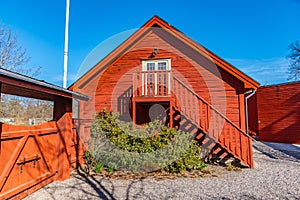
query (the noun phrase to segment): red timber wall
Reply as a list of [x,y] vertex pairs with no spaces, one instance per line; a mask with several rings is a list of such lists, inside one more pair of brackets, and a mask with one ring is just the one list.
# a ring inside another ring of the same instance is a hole
[[300,144],[300,82],[289,83],[269,86],[262,87],[258,89],[257,96],[258,118],[259,139],[263,141],[277,142],[288,143],[293,143]]
[[[131,97],[133,93],[133,72],[142,70],[142,60],[163,59],[171,58],[171,66],[173,75],[183,77],[185,84],[191,88],[200,96],[217,108],[221,101],[226,100],[226,112],[223,113],[233,122],[244,130],[245,126],[244,103],[244,98],[243,94],[244,90],[243,84],[236,78],[220,68],[215,66],[212,62],[205,58],[177,39],[165,34],[164,31],[157,31],[153,30],[148,32],[142,39],[134,44],[125,52],[113,61],[107,66],[95,66],[101,68],[105,68],[91,80],[85,80],[86,84],[78,90],[75,85],[73,88],[74,91],[78,91],[91,97],[91,101],[81,104],[81,114],[80,118],[91,118],[93,113],[105,108],[120,112],[121,116],[130,117]],[[155,57],[151,57],[153,48],[158,48],[159,52]],[[216,84],[217,79],[222,83],[223,89]],[[219,70],[217,74],[210,69],[214,68]],[[214,96],[214,103],[211,101]],[[220,78],[216,78],[219,74]]]
[[251,97],[249,98],[247,102],[248,108],[248,122],[249,134],[254,136],[258,136],[258,116],[257,99],[257,93],[256,93]]

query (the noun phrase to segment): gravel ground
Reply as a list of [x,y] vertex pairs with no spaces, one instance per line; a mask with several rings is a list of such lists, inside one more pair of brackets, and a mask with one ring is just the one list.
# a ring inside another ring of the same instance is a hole
[[182,200],[191,199],[300,199],[300,160],[298,158],[300,151],[293,151],[294,155],[288,155],[279,150],[276,150],[270,145],[259,142],[253,142],[253,148],[255,164],[255,169],[244,169],[240,172],[236,171],[228,171],[223,169],[218,173],[218,177],[192,178],[185,178],[167,179],[158,181],[153,178],[149,178],[134,180],[129,180],[111,179],[100,177],[88,177],[76,175],[65,181],[52,183],[32,194],[25,200],[42,199],[178,199]]

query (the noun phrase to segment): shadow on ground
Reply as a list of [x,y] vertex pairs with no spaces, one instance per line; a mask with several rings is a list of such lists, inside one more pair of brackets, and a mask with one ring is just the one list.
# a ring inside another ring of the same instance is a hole
[[[127,199],[125,200],[134,199],[151,199],[145,185],[143,178],[132,180],[124,180],[121,185],[117,182],[112,182],[110,178],[89,175],[79,172],[71,176],[73,177],[63,182],[56,182],[52,184],[45,186],[38,196],[34,193],[30,196],[25,199],[29,200],[34,199],[40,199],[42,194],[44,199],[50,200],[59,199],[99,199],[108,200]],[[167,198],[161,198],[164,199],[169,199]]]
[[300,146],[298,146],[291,144],[278,143],[266,142],[255,141],[254,143],[253,141],[253,147],[262,153],[266,155],[271,158],[276,159],[290,160],[291,161],[300,162]]
[[276,143],[266,142],[262,142],[266,145],[270,147],[283,153],[295,158],[296,159],[300,160],[300,146],[297,146],[293,144]]
[[[91,197],[95,197],[106,200],[115,200],[115,197],[113,196],[114,190],[114,186],[112,182],[110,182],[109,186],[105,186],[100,182],[102,181],[98,180],[93,176],[89,176],[83,173],[79,172],[78,174],[79,175],[74,177],[78,180],[79,180],[84,183],[88,184],[94,191],[95,192],[89,192],[83,191],[86,192]],[[108,181],[107,179],[106,181]]]

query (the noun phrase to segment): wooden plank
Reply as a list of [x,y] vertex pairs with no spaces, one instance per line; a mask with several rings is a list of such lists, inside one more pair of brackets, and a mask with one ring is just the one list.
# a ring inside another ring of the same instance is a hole
[[48,171],[52,173],[53,172],[54,172],[53,168],[51,164],[51,160],[48,158],[47,157],[45,154],[48,154],[45,152],[49,149],[46,149],[49,147],[45,147],[42,143],[37,135],[35,135],[34,138],[37,144],[38,144],[37,146],[41,154],[41,157],[46,165]]
[[239,115],[240,122],[240,126],[241,130],[246,131],[245,115],[245,107],[244,94],[239,94],[239,111],[240,117]]
[[209,131],[207,130],[211,127],[209,127],[210,125],[211,113],[210,106],[206,105],[206,113],[207,111],[206,118],[206,131]]
[[244,158],[245,153],[244,149],[245,149],[243,145],[244,145],[243,141],[243,137],[242,134],[239,134],[239,138],[240,138],[239,142],[241,143],[239,143],[240,151],[241,153],[239,158],[243,161],[245,161]]
[[223,129],[225,133],[225,146],[229,149],[231,148],[229,148],[230,146],[231,141],[232,143],[230,132],[230,127],[231,127],[228,123],[224,123],[224,129]]
[[232,151],[233,151],[233,142],[234,144],[232,133],[232,126],[228,126],[229,136],[229,150]]
[[234,131],[235,145],[235,152],[234,150],[235,156],[236,154],[238,158],[239,158],[241,154],[240,153],[240,137],[238,133],[238,130],[234,128],[233,131]]
[[29,136],[37,135],[48,134],[57,134],[58,129],[56,128],[44,128],[46,129],[29,130],[23,130],[15,131],[3,132],[1,136],[2,139],[11,139],[20,137]]
[[174,109],[173,111],[174,105],[174,98],[171,102],[170,100],[170,105],[169,110],[170,110],[169,114],[170,122],[170,128],[173,128],[174,125],[173,124],[174,116],[173,118],[174,114]]
[[27,136],[22,137],[14,150],[14,151],[11,155],[7,164],[3,170],[0,177],[0,191],[2,190],[6,181],[6,180],[11,172],[13,168],[13,167],[17,161],[18,157],[22,150],[28,138],[28,134]]
[[[224,136],[223,146],[224,145],[227,149],[229,147],[228,143],[229,141],[227,129],[226,124],[224,124],[223,130],[221,126],[220,128],[221,134],[225,135]],[[220,121],[219,122],[220,124]]]
[[[54,176],[55,174],[56,173],[52,173],[48,172],[28,182],[24,183],[23,184],[8,191],[4,193],[0,194],[0,199],[8,199],[17,194],[40,183],[43,181],[44,181],[49,178]],[[40,185],[36,190],[44,186],[45,185]],[[53,181],[52,179],[49,183]]]
[[134,73],[133,76],[133,89],[134,93],[133,91],[133,97],[136,97],[138,93],[137,89],[138,91],[138,75],[139,77],[138,73]]
[[203,119],[202,121],[203,115],[203,104],[201,100],[197,101],[199,102],[199,108],[200,112],[198,113],[200,113],[199,118],[199,124],[200,126],[199,127],[203,129]]
[[133,108],[132,107],[133,112],[132,110],[133,114],[132,115],[133,123],[133,128],[135,128],[137,120],[136,122],[136,104],[135,100],[132,104]]
[[249,157],[249,161],[248,162],[251,168],[254,168],[254,162],[253,155],[252,144],[252,140],[250,139],[248,140],[249,144],[248,143],[249,151],[249,155],[248,153]]

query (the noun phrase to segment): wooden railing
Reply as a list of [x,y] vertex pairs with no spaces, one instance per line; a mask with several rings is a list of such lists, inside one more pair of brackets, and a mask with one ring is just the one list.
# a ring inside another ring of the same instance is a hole
[[159,71],[149,71],[135,72],[133,75],[133,79],[134,97],[154,97],[163,96],[163,97],[172,95],[171,94],[171,85],[172,75],[170,70],[163,70]]
[[82,143],[81,145],[84,145],[79,149],[83,149],[84,152],[87,148],[88,141],[90,138],[91,125],[92,125],[94,119],[85,119],[73,118],[73,130],[74,128],[77,132],[79,138]]
[[176,77],[172,75],[171,71],[143,71],[141,72],[137,72],[133,74],[133,83],[134,97],[164,97],[173,95],[176,97],[175,106],[176,109],[193,123],[198,126],[201,130],[230,153],[249,167],[253,168],[252,142],[252,138],[220,112],[197,94]]
[[221,113],[215,108],[194,92],[177,78],[173,77],[173,92],[176,96],[176,101],[175,105],[176,109],[196,125],[206,134],[217,142],[231,154],[241,161],[249,167],[253,168],[254,166],[253,162],[252,147],[252,138],[232,122]]

